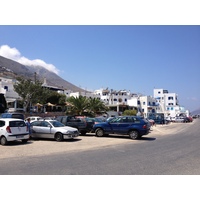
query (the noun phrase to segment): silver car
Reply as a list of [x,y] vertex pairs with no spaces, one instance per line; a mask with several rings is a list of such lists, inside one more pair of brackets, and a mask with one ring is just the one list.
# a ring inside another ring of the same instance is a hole
[[45,138],[54,139],[57,141],[61,141],[64,139],[72,139],[79,136],[80,133],[79,132],[77,128],[70,127],[63,124],[56,120],[38,120],[40,121],[35,121],[31,123],[31,129],[32,133],[31,134],[31,138]]

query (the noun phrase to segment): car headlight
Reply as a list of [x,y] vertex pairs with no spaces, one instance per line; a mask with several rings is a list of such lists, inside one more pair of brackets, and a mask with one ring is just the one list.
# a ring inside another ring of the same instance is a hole
[[67,131],[66,134],[72,134],[72,131]]

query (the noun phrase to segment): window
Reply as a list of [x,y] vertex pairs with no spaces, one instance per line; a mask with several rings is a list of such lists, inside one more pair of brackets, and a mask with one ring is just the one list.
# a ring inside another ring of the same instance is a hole
[[26,125],[24,121],[10,121],[9,124],[10,127],[25,127]]
[[134,117],[133,118],[134,123],[140,123],[140,120],[138,118]]
[[31,124],[33,126],[41,126],[42,121],[41,123],[41,121],[36,121]]
[[8,86],[4,86],[4,88],[7,92],[8,90]]
[[173,97],[168,97],[168,100],[173,100]]
[[143,102],[143,105],[145,105],[145,102]]
[[41,125],[43,127],[48,127],[49,125],[49,123],[45,121],[43,121]]
[[0,121],[0,127],[6,126],[5,125],[5,121]]

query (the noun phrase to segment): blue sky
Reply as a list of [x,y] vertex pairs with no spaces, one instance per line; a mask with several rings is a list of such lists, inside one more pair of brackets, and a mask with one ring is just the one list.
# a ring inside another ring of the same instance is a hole
[[106,87],[118,90],[125,89],[135,93],[141,93],[147,95],[153,95],[153,88],[159,88],[167,89],[173,93],[177,93],[181,105],[192,111],[200,107],[200,86],[199,82],[200,70],[200,26],[194,26],[190,25],[186,26],[169,26],[165,25],[161,26],[113,25],[96,25],[72,26],[68,25],[58,26],[8,26],[0,25],[0,31],[1,35],[0,40],[0,55],[9,57],[16,60],[24,58],[30,62],[39,60],[48,68],[57,73],[64,79],[84,89],[93,90]]

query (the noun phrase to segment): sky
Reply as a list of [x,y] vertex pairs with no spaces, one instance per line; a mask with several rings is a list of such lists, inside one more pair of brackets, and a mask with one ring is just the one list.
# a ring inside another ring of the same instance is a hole
[[39,64],[54,72],[64,79],[79,87],[89,90],[94,90],[102,88],[107,88],[117,90],[124,89],[129,90],[134,93],[139,93],[153,96],[153,89],[166,89],[172,93],[177,93],[180,105],[192,111],[200,107],[200,86],[199,82],[200,74],[200,26],[184,25],[149,25],[82,25],[44,25],[40,26],[34,25],[13,26],[0,25],[0,31],[1,35],[0,40],[0,55],[14,60],[26,65]]
[[[94,5],[91,1],[88,0],[84,2],[94,8],[93,10],[86,8],[82,1],[73,1],[74,3],[61,6],[63,1],[58,4],[49,3],[48,9],[41,9],[46,7],[46,3],[42,4],[38,7],[37,1],[30,2],[33,10],[22,8],[23,17],[18,15],[19,10],[13,9],[10,13],[14,15],[4,15],[2,14],[7,6],[10,10],[10,2],[4,4],[4,8],[0,15],[0,19],[4,19],[5,23],[0,20],[0,55],[9,58],[26,65],[39,64],[48,69],[54,72],[64,79],[81,88],[92,91],[102,88],[107,88],[117,90],[125,89],[135,93],[153,96],[153,89],[166,89],[172,93],[177,93],[180,105],[191,111],[200,108],[200,86],[199,82],[200,66],[200,27],[197,18],[198,7],[194,5],[195,0],[191,0],[189,5],[186,1],[177,2],[171,1],[166,1],[172,3],[173,7],[168,3],[161,5],[159,1],[153,0],[154,7],[146,1],[136,4],[130,4],[131,1],[125,0],[125,7],[118,1],[105,1],[107,5],[101,4]],[[56,12],[57,4],[61,10]],[[33,13],[37,7],[37,14]],[[161,6],[160,10],[155,6]],[[81,5],[82,9],[76,5]],[[67,12],[63,12],[67,7]],[[56,22],[56,15],[58,18]]]

